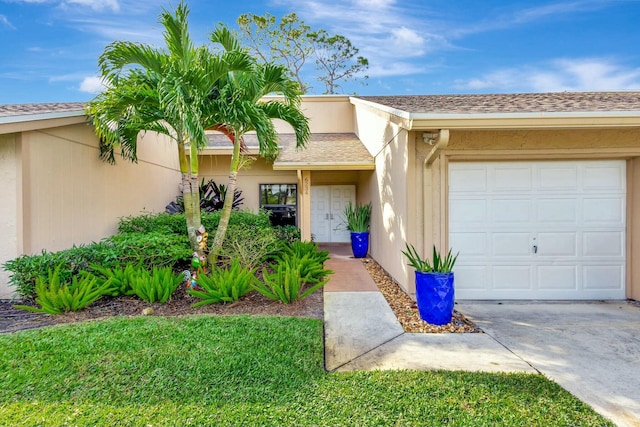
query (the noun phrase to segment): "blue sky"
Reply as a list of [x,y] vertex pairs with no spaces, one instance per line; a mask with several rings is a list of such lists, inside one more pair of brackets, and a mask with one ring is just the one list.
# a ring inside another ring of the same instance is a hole
[[[200,44],[205,43],[208,34],[219,21],[234,27],[237,17],[243,13],[282,15],[294,11],[310,26],[348,37],[370,63],[368,84],[344,84],[342,92],[372,95],[532,92],[563,91],[640,90],[640,0],[538,0],[526,1],[482,0],[255,0],[190,0],[190,26],[192,37]],[[134,0],[0,0],[0,104],[43,102],[84,101],[91,99],[99,89],[97,58],[107,44],[115,40],[127,40],[162,45],[161,27],[156,21],[162,8],[172,8],[178,1]],[[316,94],[324,89],[319,82],[310,81]]]

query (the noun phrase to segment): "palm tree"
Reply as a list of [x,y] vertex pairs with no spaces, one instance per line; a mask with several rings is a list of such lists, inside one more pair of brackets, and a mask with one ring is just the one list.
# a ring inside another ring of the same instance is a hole
[[[247,70],[229,72],[218,81],[215,99],[210,105],[213,121],[208,128],[224,133],[230,140],[233,145],[233,151],[227,188],[228,194],[233,194],[236,188],[237,176],[243,162],[244,145],[243,136],[248,132],[255,132],[259,143],[259,155],[273,161],[279,152],[278,143],[279,139],[274,126],[273,119],[280,119],[288,123],[292,127],[296,137],[296,146],[300,148],[305,146],[310,134],[308,120],[300,110],[301,94],[299,84],[289,77],[289,72],[285,67],[268,63],[261,64],[254,60],[252,66]],[[232,208],[233,198],[229,197],[225,201],[222,211],[220,221],[209,255],[209,262],[215,266],[225,238]],[[220,25],[211,35],[211,40],[214,44],[219,45],[228,53],[242,50],[238,41],[225,26]],[[282,96],[281,100],[262,100],[268,94],[278,94]]]
[[233,72],[252,72],[255,63],[247,53],[238,47],[220,52],[213,52],[205,46],[195,48],[189,36],[187,19],[189,11],[184,2],[180,2],[173,14],[163,9],[159,21],[164,27],[165,49],[158,49],[145,44],[117,41],[107,46],[99,59],[101,73],[107,89],[87,104],[86,110],[100,140],[100,158],[108,162],[115,163],[115,153],[118,148],[123,159],[137,163],[137,137],[140,132],[153,131],[166,136],[176,142],[181,175],[188,235],[193,250],[200,258],[205,255],[198,250],[197,231],[203,231],[200,214],[198,171],[198,151],[207,145],[205,129],[215,122],[212,108],[221,80],[228,81]]

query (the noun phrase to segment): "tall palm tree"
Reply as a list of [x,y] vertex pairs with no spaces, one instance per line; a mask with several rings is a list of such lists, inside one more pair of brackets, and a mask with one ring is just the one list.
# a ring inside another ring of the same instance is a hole
[[[225,133],[233,145],[233,152],[230,167],[227,194],[234,194],[238,173],[241,167],[244,148],[243,136],[248,132],[255,132],[259,143],[259,155],[273,161],[280,150],[278,144],[279,139],[274,126],[273,119],[280,119],[288,123],[292,128],[296,136],[296,146],[300,148],[305,146],[310,135],[308,120],[300,110],[301,94],[299,84],[289,77],[289,72],[285,67],[268,63],[262,65],[254,60],[250,69],[229,72],[219,80],[213,102],[209,105],[213,120],[207,128]],[[225,199],[220,220],[209,255],[209,262],[215,266],[225,237],[231,213],[233,198],[229,197]],[[230,53],[242,50],[238,41],[225,26],[220,25],[211,35],[211,42],[223,48],[224,52]],[[283,97],[278,100],[264,100],[263,97],[270,94],[278,94]]]
[[253,72],[254,60],[238,46],[216,53],[204,46],[194,47],[189,35],[187,19],[189,11],[185,3],[181,1],[173,14],[163,9],[159,21],[164,27],[165,49],[159,49],[145,44],[117,41],[107,46],[99,59],[101,74],[107,88],[87,105],[86,110],[100,140],[100,157],[106,161],[115,164],[115,153],[118,149],[122,157],[133,162],[137,162],[137,137],[140,132],[152,131],[165,135],[176,142],[182,181],[187,228],[190,244],[199,257],[205,256],[198,249],[197,232],[201,227],[198,175],[198,151],[207,145],[205,129],[215,122],[212,106],[222,79],[225,83],[234,72]]

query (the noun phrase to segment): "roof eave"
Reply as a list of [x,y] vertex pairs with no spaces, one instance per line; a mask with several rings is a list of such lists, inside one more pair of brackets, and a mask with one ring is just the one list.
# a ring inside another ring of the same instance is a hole
[[83,123],[87,122],[87,118],[83,110],[74,110],[76,111],[57,112],[33,114],[13,115],[0,117],[0,134],[14,133],[75,124]]
[[376,165],[372,162],[279,162],[276,160],[273,165],[273,170],[330,170],[334,171],[339,170],[374,170]]

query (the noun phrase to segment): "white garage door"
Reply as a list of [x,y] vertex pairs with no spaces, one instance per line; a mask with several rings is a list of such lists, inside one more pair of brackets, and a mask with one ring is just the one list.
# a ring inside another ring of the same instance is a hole
[[540,162],[489,162],[449,163],[449,234],[451,247],[460,253],[455,269],[456,298],[464,299],[625,299],[625,224],[626,174],[624,161],[594,161]]

